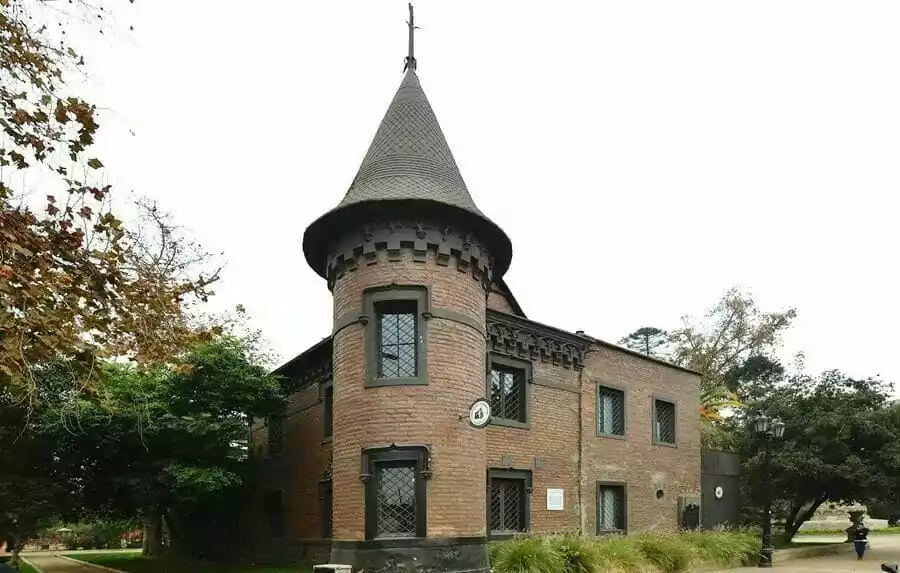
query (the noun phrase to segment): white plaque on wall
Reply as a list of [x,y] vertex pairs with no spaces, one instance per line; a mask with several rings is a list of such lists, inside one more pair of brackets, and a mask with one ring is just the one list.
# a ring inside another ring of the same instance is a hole
[[564,489],[560,488],[547,488],[547,510],[558,511],[564,511]]

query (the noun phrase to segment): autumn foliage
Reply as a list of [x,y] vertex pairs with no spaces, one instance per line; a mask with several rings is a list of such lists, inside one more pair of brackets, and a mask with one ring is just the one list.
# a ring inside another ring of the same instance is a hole
[[[67,92],[66,78],[84,62],[66,42],[64,29],[49,28],[41,16],[44,0],[0,0],[0,233],[0,390],[26,394],[34,386],[30,372],[39,364],[59,358],[70,359],[78,369],[76,383],[88,385],[98,357],[127,357],[142,362],[168,362],[202,333],[191,326],[187,305],[193,300],[205,300],[218,272],[202,275],[196,270],[208,259],[203,251],[182,237],[166,215],[147,202],[139,207],[146,220],[130,228],[110,211],[110,187],[97,183],[103,163],[88,153],[99,127],[96,107]],[[22,181],[40,181],[40,187],[27,186]],[[70,8],[85,7],[76,0]]]

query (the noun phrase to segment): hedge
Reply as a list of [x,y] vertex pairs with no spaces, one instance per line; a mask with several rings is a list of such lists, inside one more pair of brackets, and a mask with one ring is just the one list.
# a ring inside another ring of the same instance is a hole
[[645,533],[631,536],[581,537],[574,535],[542,536],[525,536],[493,543],[490,549],[490,559],[494,573],[649,573],[653,572],[674,573],[686,571],[693,567],[726,567],[758,561],[760,543],[758,536],[746,531],[707,531],[676,533]]

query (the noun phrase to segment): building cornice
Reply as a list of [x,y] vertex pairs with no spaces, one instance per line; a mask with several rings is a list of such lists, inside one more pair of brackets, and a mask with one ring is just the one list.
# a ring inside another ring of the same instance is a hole
[[582,337],[516,316],[488,309],[486,315],[486,321],[488,340],[488,347],[491,351],[511,356],[527,358],[533,361],[538,360],[567,368],[581,370],[584,366],[585,356],[590,346],[590,342]]

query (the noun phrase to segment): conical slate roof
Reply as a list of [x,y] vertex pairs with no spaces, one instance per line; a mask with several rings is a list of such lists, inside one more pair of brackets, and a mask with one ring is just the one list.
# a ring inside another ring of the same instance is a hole
[[505,233],[479,210],[471,197],[414,69],[409,68],[385,115],[351,186],[338,206],[312,223],[306,230],[303,247],[308,263],[319,274],[325,277],[325,259],[330,243],[343,230],[382,214],[413,217],[439,216],[449,224],[464,224],[480,235],[495,259],[493,273],[499,277],[507,270],[511,257],[511,244]]

